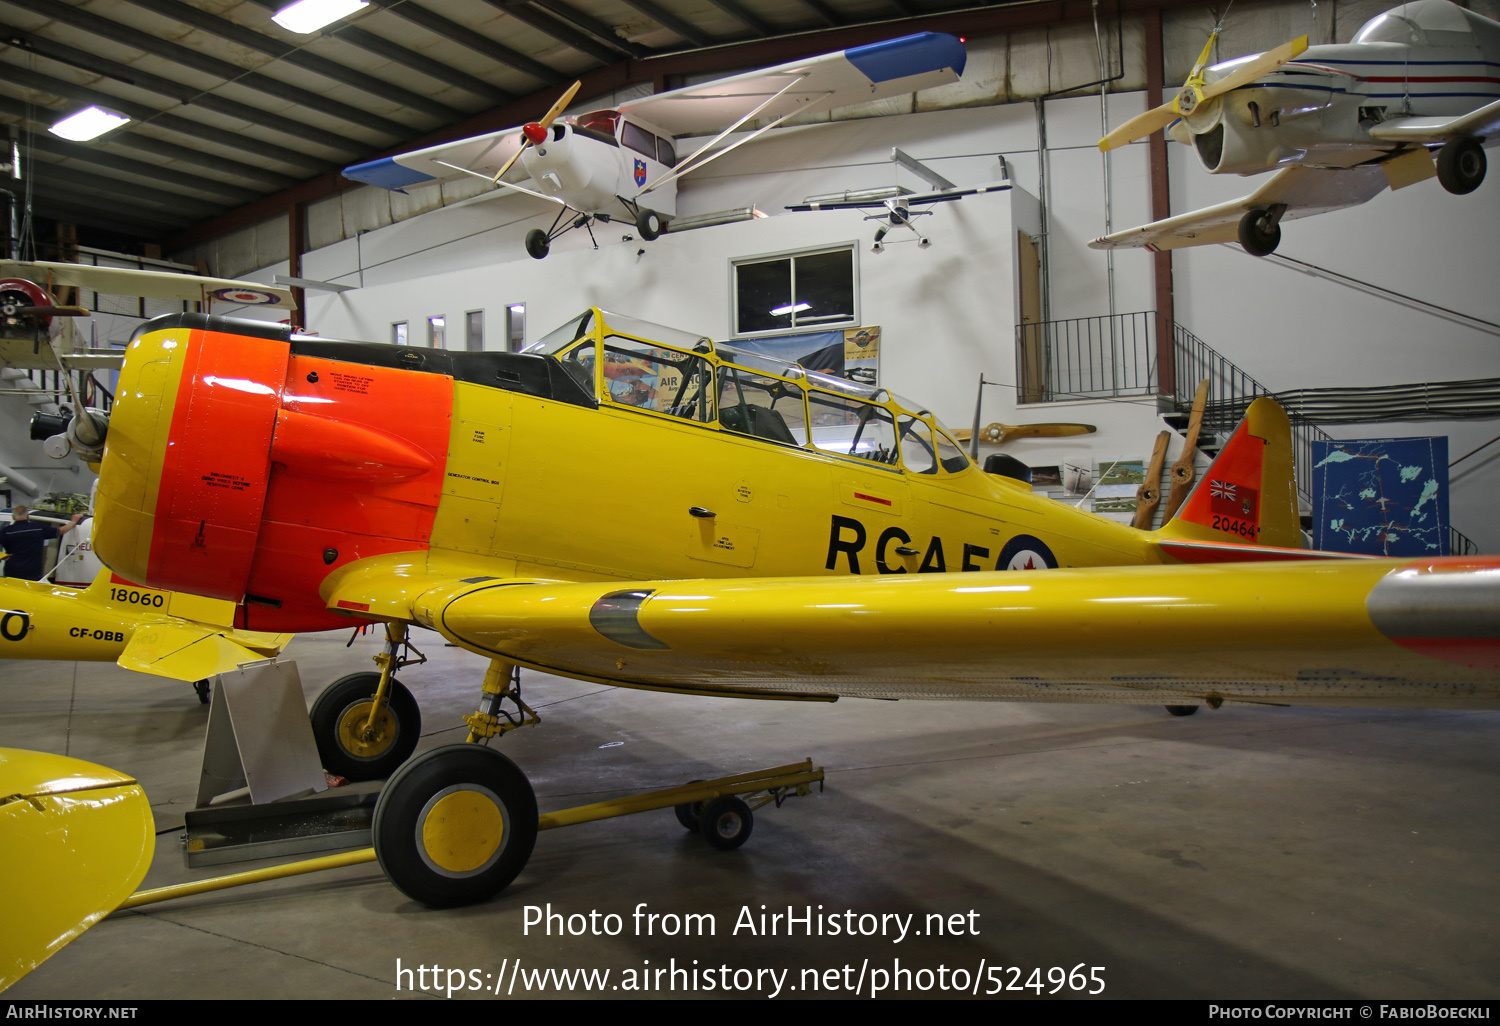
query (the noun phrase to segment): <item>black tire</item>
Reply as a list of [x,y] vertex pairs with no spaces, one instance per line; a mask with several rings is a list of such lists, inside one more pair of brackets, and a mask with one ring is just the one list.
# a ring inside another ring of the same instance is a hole
[[664,229],[664,224],[660,215],[654,211],[646,209],[640,209],[636,218],[636,226],[642,239],[649,242],[657,239],[662,233]]
[[550,241],[545,231],[541,229],[531,229],[525,237],[525,247],[528,254],[535,259],[540,260],[548,255],[550,248]]
[[418,742],[421,729],[420,710],[410,691],[393,678],[386,714],[377,726],[377,736],[367,743],[359,740],[352,733],[368,719],[369,707],[378,688],[380,673],[362,672],[345,676],[331,683],[316,699],[309,715],[323,768],[328,772],[355,782],[387,778],[411,756]]
[[[674,812],[679,823],[687,830],[691,832],[696,832],[700,831],[701,814],[704,802],[690,802],[674,806]],[[689,782],[690,784],[703,782],[700,778]]]
[[408,762],[388,781],[377,800],[371,833],[379,864],[393,884],[411,899],[432,907],[451,907],[485,901],[507,887],[526,865],[534,846],[539,823],[534,792],[524,773],[501,753],[479,745],[464,743],[435,748]]
[[1196,705],[1167,705],[1165,707],[1168,712],[1175,717],[1183,717],[1192,715],[1199,711],[1200,706]]
[[1268,211],[1257,209],[1246,213],[1239,222],[1238,231],[1238,238],[1245,251],[1257,257],[1264,257],[1275,251],[1281,239],[1280,225],[1268,225],[1265,220]]
[[737,796],[725,795],[705,803],[700,814],[699,833],[714,847],[721,850],[733,850],[744,844],[749,838],[753,828],[753,815],[748,805]]
[[1438,179],[1444,188],[1452,194],[1461,195],[1473,192],[1484,180],[1487,167],[1487,161],[1482,144],[1474,138],[1466,137],[1451,140],[1442,146],[1438,153],[1436,165]]
[[193,683],[194,691],[198,698],[201,704],[209,704],[211,699],[211,684],[209,679],[201,679]]

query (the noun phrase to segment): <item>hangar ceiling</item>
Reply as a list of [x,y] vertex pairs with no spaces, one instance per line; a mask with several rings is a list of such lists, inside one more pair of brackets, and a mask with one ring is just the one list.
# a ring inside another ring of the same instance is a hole
[[[1068,3],[977,4],[948,0],[374,0],[360,13],[309,36],[291,33],[270,19],[287,0],[0,0],[0,122],[10,126],[23,151],[24,182],[0,182],[28,196],[38,222],[61,221],[128,239],[174,245],[265,216],[340,187],[339,167],[423,143],[504,127],[539,115],[572,79],[582,76],[605,88],[643,79],[670,88],[675,76],[761,65],[924,29],[981,31],[997,15],[1024,10],[1031,25],[1069,18]],[[127,115],[131,122],[90,143],[67,142],[46,131],[59,117],[93,104]],[[1071,17],[1088,16],[1089,3],[1074,2]]]

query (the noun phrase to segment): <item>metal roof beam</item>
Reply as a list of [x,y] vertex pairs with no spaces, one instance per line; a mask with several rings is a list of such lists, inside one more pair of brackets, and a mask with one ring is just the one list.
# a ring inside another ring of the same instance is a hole
[[[244,164],[213,154],[182,146],[126,129],[111,132],[105,143],[146,153],[165,158],[217,169],[240,178],[256,181],[274,189],[284,189],[296,184],[299,179],[262,168]],[[0,95],[0,114],[7,114],[19,119],[35,121],[38,127],[46,128],[37,115],[42,112],[55,113],[48,108],[42,108]]]
[[[369,151],[366,143],[231,100],[200,92],[193,88],[39,37],[4,29],[6,40],[32,53],[191,105],[214,111],[353,155]],[[61,96],[109,107],[140,121],[149,121],[165,128],[167,119],[194,127],[186,133],[210,139],[217,132],[216,140],[252,152],[274,153],[284,162],[318,168],[327,167],[327,161],[253,140],[234,133],[169,115],[157,110],[0,62],[0,77]]]
[[690,23],[672,14],[650,0],[622,0],[626,5],[645,15],[699,47],[713,46],[722,41],[709,35]]
[[161,39],[149,33],[99,16],[56,0],[5,0],[9,3],[76,28],[175,62],[202,72],[272,96],[282,101],[290,101],[335,118],[399,139],[410,135],[410,128],[401,124],[201,53],[188,47]]
[[369,0],[385,12],[398,16],[479,53],[501,64],[536,78],[548,86],[562,81],[562,76],[552,68],[418,5],[412,0]]
[[649,50],[619,36],[610,25],[591,16],[560,0],[529,0],[532,6],[574,26],[606,45],[619,50],[632,58],[642,58],[650,55]]
[[[140,215],[132,212],[134,208],[112,209],[102,214],[96,213],[102,197],[51,183],[31,182],[32,210],[46,209],[45,215],[55,219],[88,223],[85,219],[91,217],[107,218],[119,230],[137,234],[145,231],[159,236],[179,225],[191,223],[185,215],[158,214]],[[24,205],[25,197],[21,190],[13,190]]]
[[209,193],[223,198],[225,202],[239,205],[260,198],[264,193],[228,183],[111,154],[96,147],[62,140],[44,131],[35,133],[28,142],[33,149],[60,157],[86,162],[124,173],[144,177],[201,193]]
[[816,15],[828,25],[835,27],[846,25],[848,21],[821,0],[798,0],[801,4]]
[[127,0],[134,5],[207,32],[289,64],[430,115],[445,123],[461,118],[464,112],[375,77],[356,70],[176,0]]
[[773,26],[762,20],[733,0],[709,0],[713,5],[748,28],[756,34],[763,37],[779,34],[778,30]]
[[213,216],[224,211],[227,205],[141,185],[121,179],[110,177],[33,159],[25,166],[31,175],[41,181],[54,181],[84,186],[104,192],[128,197],[137,202],[162,207],[169,212],[181,212],[193,217]]
[[605,44],[563,22],[546,11],[532,8],[527,0],[484,0],[490,5],[560,42],[605,64],[612,63],[628,53],[619,47]]

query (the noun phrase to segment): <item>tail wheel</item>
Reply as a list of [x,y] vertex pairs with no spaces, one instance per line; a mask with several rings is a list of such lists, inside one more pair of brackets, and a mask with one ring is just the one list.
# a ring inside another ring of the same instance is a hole
[[1165,707],[1168,712],[1175,717],[1183,717],[1192,715],[1199,711],[1200,706],[1196,705],[1167,705]]
[[1460,195],[1467,194],[1477,189],[1485,177],[1487,162],[1482,144],[1476,139],[1467,137],[1451,140],[1443,145],[1437,156],[1437,175],[1442,186],[1451,193]]
[[528,254],[535,259],[540,260],[548,255],[550,248],[550,241],[546,232],[541,229],[531,229],[525,237],[525,247]]
[[522,770],[500,753],[476,744],[457,744],[434,749],[407,763],[388,781],[376,804],[372,833],[377,859],[390,880],[407,896],[431,907],[450,907],[483,901],[502,891],[526,865],[535,843],[539,819],[534,793]]
[[368,721],[380,678],[377,672],[362,672],[345,676],[333,682],[317,697],[309,716],[324,770],[354,782],[386,778],[411,757],[420,736],[421,718],[418,704],[407,688],[392,678],[388,704],[372,725]]
[[1271,254],[1277,247],[1281,239],[1281,231],[1278,224],[1270,224],[1268,211],[1257,209],[1246,213],[1238,224],[1238,238],[1243,248],[1252,255],[1262,257]]
[[664,224],[660,215],[654,211],[642,209],[637,213],[636,226],[641,237],[646,241],[654,241],[661,235],[664,229]]
[[701,834],[712,846],[721,850],[733,850],[744,844],[748,839],[753,828],[753,816],[748,804],[736,796],[726,795],[706,802],[701,811],[699,829]]

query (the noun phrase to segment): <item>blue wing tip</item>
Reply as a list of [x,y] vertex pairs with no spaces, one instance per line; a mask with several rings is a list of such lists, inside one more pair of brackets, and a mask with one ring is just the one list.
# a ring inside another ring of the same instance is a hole
[[404,187],[435,180],[433,176],[397,164],[394,158],[387,157],[350,166],[342,171],[343,176],[352,180],[394,191],[403,191]]
[[949,68],[961,77],[966,63],[966,51],[963,43],[955,36],[945,33],[925,32],[845,50],[845,58],[874,83],[878,83]]

